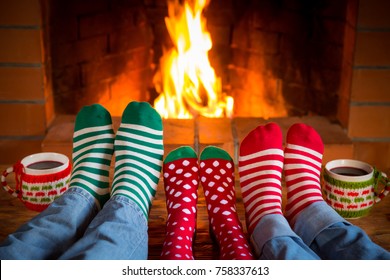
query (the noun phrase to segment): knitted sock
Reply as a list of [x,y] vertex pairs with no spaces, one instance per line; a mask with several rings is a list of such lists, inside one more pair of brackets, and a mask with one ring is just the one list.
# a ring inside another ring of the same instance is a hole
[[198,169],[198,162],[196,152],[190,147],[184,146],[172,151],[166,158],[163,167],[164,181],[167,209],[168,215],[166,225],[166,235],[161,256],[162,259],[194,259],[192,249],[193,237],[196,225],[196,216],[197,211],[196,206],[198,197],[197,192],[199,180]]
[[243,140],[240,147],[239,167],[240,183],[244,203],[249,235],[252,234],[255,227],[263,216],[270,214],[282,214],[282,196],[281,177],[283,166],[282,133],[278,125],[274,123],[270,123],[264,126],[259,126],[250,132]]
[[73,139],[73,168],[70,183],[70,188],[75,187],[87,190],[91,195],[95,197],[99,210],[109,198],[109,171],[113,152],[114,134],[111,117],[109,113],[105,108],[98,104],[83,107],[79,112],[76,117]]
[[111,192],[112,196],[120,195],[128,197],[136,203],[143,212],[146,218],[148,218],[150,206],[155,195],[160,176],[162,166],[163,148],[163,140],[162,121],[160,115],[147,102],[130,102],[123,113],[121,123],[115,139],[115,167],[113,183]]
[[305,208],[314,202],[323,200],[320,183],[320,176],[323,150],[324,148],[320,135],[311,127],[304,124],[294,124],[289,129],[287,135],[285,151],[285,162],[284,166],[287,191],[286,217],[292,225],[294,223],[297,215]]
[[205,196],[208,211],[210,226],[219,246],[220,254],[220,259],[253,259],[247,240],[244,235],[242,225],[239,219],[236,208],[236,196],[234,186],[234,165],[233,161],[227,152],[217,147],[209,146],[203,150],[200,156],[200,176]]

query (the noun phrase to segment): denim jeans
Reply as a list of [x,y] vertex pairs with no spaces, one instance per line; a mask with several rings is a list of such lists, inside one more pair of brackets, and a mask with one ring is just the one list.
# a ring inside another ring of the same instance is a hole
[[122,259],[147,259],[148,251],[147,222],[144,215],[138,206],[129,199],[123,196],[112,196],[99,212],[94,199],[86,190],[78,188],[71,188],[57,199],[45,210],[23,225],[15,232],[7,237],[0,246],[0,259]]
[[[79,188],[71,188],[45,210],[23,225],[15,232],[9,235],[0,246],[0,259],[147,259],[148,249],[147,220],[139,207],[129,199],[123,196],[113,196],[99,212],[93,197],[87,192]],[[260,259],[390,259],[390,253],[372,242],[362,230],[346,221],[324,202],[316,202],[300,213],[292,229],[283,215],[272,214],[263,217],[256,227],[251,237],[251,241]]]
[[251,238],[251,242],[259,259],[316,259],[353,260],[390,259],[390,253],[386,250],[374,243],[361,228],[353,225],[340,216],[325,202],[321,201],[312,204],[301,212],[297,217],[295,224],[291,228],[284,216],[277,214],[271,214],[263,217],[256,226]]

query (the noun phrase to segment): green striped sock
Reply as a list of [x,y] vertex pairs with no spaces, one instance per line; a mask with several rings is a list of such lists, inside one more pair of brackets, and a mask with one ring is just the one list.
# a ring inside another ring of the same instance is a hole
[[115,170],[113,183],[111,192],[112,196],[121,195],[128,197],[138,205],[148,219],[150,206],[155,195],[160,176],[162,166],[163,148],[163,140],[162,121],[160,115],[147,102],[131,102],[126,108],[123,114],[121,123],[116,136],[115,143]]
[[109,198],[110,196],[109,189],[109,171],[113,153],[114,135],[110,113],[105,108],[98,104],[95,104],[90,106],[86,106],[81,109],[76,118],[73,139],[73,168],[70,183],[70,187],[76,187],[86,189],[96,200],[97,205],[100,209]]

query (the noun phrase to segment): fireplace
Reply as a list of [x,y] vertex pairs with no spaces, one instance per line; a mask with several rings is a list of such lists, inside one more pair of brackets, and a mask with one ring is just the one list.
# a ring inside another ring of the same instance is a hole
[[[337,104],[344,88],[349,88],[349,80],[344,78],[347,66],[352,59],[353,37],[348,34],[352,19],[346,17],[356,11],[356,1],[264,1],[212,0],[203,12],[213,43],[209,56],[211,63],[222,82],[222,90],[235,99],[234,116],[268,117],[292,116],[313,114],[333,117],[337,116]],[[138,0],[116,1],[98,1],[91,5],[87,5],[90,1],[47,1],[49,16],[48,27],[50,38],[49,45],[51,56],[53,91],[56,112],[76,114],[81,106],[95,102],[106,104],[114,115],[120,115],[124,105],[131,100],[153,101],[156,96],[152,79],[159,66],[163,48],[168,48],[172,45],[164,21],[168,11],[166,1],[142,1]]]
[[[213,44],[208,57],[222,83],[222,90],[234,98],[235,104],[233,118],[216,120],[202,118],[196,122],[189,120],[167,120],[167,129],[174,133],[193,128],[189,137],[199,145],[224,143],[236,147],[244,131],[261,122],[276,120],[286,126],[294,121],[303,121],[322,126],[336,127],[344,136],[338,145],[349,144],[348,156],[368,161],[386,170],[390,169],[390,163],[384,154],[390,154],[390,111],[388,85],[390,58],[386,50],[390,43],[387,35],[390,24],[384,11],[388,5],[387,1],[327,0],[312,1],[296,0],[264,1],[211,0],[204,13]],[[0,36],[3,50],[0,54],[0,90],[3,94],[0,103],[3,120],[0,147],[5,156],[1,160],[8,163],[31,151],[40,150],[52,128],[64,114],[73,117],[82,106],[96,102],[103,103],[117,118],[130,100],[153,102],[157,95],[153,81],[164,47],[171,45],[163,20],[167,13],[166,0],[99,0],[59,1],[49,0],[33,1],[19,0],[11,3],[1,3]],[[209,127],[228,127],[228,141],[223,137],[217,141],[208,139]]]

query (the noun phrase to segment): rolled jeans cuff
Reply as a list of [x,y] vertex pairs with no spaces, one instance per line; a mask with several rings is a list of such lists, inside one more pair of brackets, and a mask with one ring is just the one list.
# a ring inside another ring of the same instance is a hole
[[306,245],[310,246],[316,237],[325,229],[339,222],[351,224],[343,218],[332,208],[324,201],[320,201],[313,203],[307,207],[298,214],[296,221],[293,227],[294,232],[300,236]]
[[254,249],[257,256],[261,254],[263,246],[270,240],[276,237],[280,237],[287,236],[295,238],[299,238],[296,233],[293,232],[289,224],[283,215],[277,214],[270,214],[261,218],[254,230],[250,238],[251,243]]

